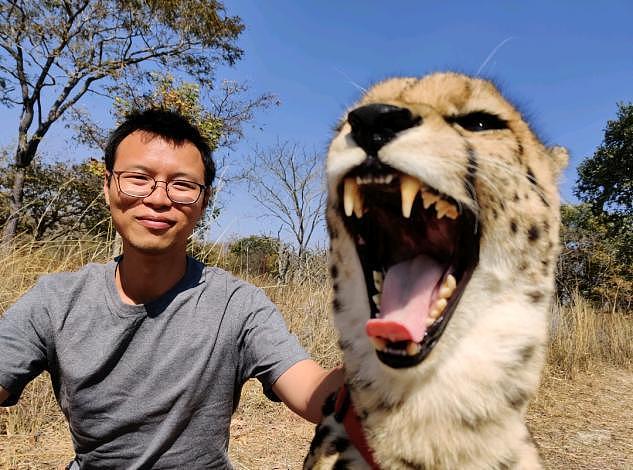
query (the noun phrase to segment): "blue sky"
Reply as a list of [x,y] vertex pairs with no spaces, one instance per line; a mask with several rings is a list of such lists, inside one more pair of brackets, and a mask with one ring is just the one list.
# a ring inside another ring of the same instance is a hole
[[[250,132],[234,158],[256,144],[265,145],[278,138],[296,140],[317,151],[326,149],[332,125],[359,95],[356,85],[364,87],[392,75],[418,76],[436,70],[455,70],[493,78],[526,115],[537,132],[547,143],[564,145],[570,151],[571,163],[560,184],[565,201],[573,202],[572,187],[576,178],[576,165],[600,144],[606,121],[615,116],[617,102],[633,100],[633,2],[543,1],[432,2],[428,1],[370,1],[358,2],[276,1],[262,2],[240,0],[227,3],[230,13],[242,16],[247,28],[240,42],[246,56],[230,73],[231,77],[248,80],[256,91],[277,93],[282,106],[259,115],[258,122],[265,130]],[[235,196],[235,208],[227,207],[220,219],[220,231],[241,233],[255,227],[266,229],[266,223],[257,218],[254,206]]]
[[[454,70],[493,78],[511,100],[520,107],[541,137],[549,144],[559,144],[569,148],[572,163],[560,181],[564,201],[573,202],[572,189],[576,176],[575,166],[600,144],[606,121],[615,117],[617,102],[633,100],[633,2],[629,1],[469,1],[352,1],[342,2],[233,0],[225,3],[228,14],[241,16],[247,28],[238,43],[246,51],[243,60],[231,68],[219,68],[216,77],[247,81],[253,93],[271,92],[279,97],[281,105],[258,114],[246,137],[227,158],[240,162],[256,145],[267,146],[279,139],[295,141],[316,152],[324,153],[333,124],[360,94],[358,86],[366,87],[379,80],[396,75],[418,76],[436,70]],[[240,187],[225,193],[224,209],[211,238],[258,233],[277,234],[279,223],[261,217],[262,212]],[[0,132],[0,145],[10,143],[7,129],[18,126],[10,122],[10,114],[0,110],[0,117],[5,124]],[[60,125],[56,136],[48,136],[50,149],[63,148]]]

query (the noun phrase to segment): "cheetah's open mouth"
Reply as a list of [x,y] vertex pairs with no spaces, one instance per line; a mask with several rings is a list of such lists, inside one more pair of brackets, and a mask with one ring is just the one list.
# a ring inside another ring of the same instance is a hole
[[366,331],[376,350],[378,358],[392,368],[406,368],[418,364],[430,353],[442,334],[478,261],[479,249],[479,234],[474,213],[415,178],[382,165],[381,171],[369,171],[361,166],[347,174],[339,188],[339,194],[346,227],[353,239],[363,268],[371,312]]

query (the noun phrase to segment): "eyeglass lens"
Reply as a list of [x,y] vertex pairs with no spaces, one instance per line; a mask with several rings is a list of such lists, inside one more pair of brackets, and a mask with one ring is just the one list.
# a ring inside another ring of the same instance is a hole
[[152,177],[146,174],[131,172],[120,172],[118,176],[119,187],[122,192],[130,196],[141,198],[148,197],[155,189],[158,182],[165,182],[167,195],[173,202],[184,204],[190,204],[196,202],[199,197],[202,190],[202,186],[196,183],[184,180],[172,180],[167,182],[161,181],[157,181]]

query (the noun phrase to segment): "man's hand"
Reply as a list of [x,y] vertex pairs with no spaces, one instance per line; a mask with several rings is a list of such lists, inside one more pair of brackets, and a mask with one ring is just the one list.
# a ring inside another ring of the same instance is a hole
[[2,404],[9,396],[10,395],[8,391],[6,391],[1,385],[0,387],[0,404]]
[[272,388],[276,395],[293,411],[307,420],[317,424],[321,419],[322,415],[321,409],[326,398],[343,384],[344,379],[343,368],[339,367],[329,370],[325,370],[314,361],[309,359],[297,363],[281,375]]

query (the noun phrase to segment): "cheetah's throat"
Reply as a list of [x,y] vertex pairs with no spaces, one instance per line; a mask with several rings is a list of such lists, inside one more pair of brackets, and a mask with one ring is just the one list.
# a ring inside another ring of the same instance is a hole
[[381,294],[380,309],[380,317],[369,320],[365,329],[369,337],[383,338],[391,342],[408,341],[421,342],[424,337],[427,327],[427,321],[439,288],[439,284],[444,274],[445,267],[439,263],[433,258],[424,254],[420,254],[414,258],[399,263],[391,267],[387,272]]

